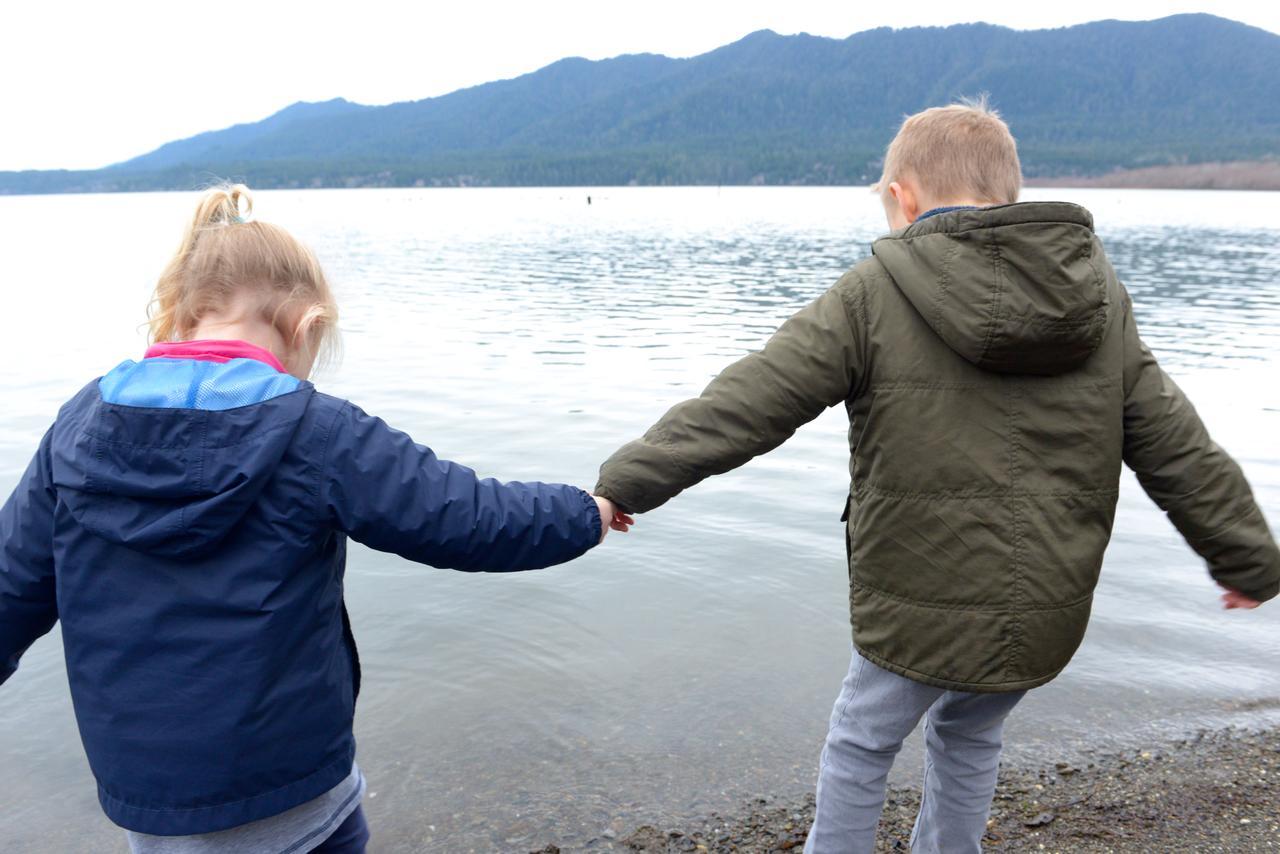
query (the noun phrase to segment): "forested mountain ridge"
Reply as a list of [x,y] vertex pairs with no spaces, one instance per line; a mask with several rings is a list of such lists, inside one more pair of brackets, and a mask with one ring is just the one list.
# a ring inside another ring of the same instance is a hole
[[318,104],[296,104],[260,122],[198,135],[99,171],[0,173],[0,193],[182,188],[229,175],[262,187],[327,186],[793,183],[864,183],[876,177],[879,157],[904,114],[984,91],[1011,122],[1029,176],[1097,174],[1115,169],[1181,163],[1267,159],[1280,153],[1280,35],[1209,15],[1195,14],[1144,22],[1103,21],[1053,30],[1021,31],[985,24],[864,31],[842,40],[762,31],[689,60],[642,54],[597,61],[567,58],[527,75],[417,101],[370,108],[338,99]]

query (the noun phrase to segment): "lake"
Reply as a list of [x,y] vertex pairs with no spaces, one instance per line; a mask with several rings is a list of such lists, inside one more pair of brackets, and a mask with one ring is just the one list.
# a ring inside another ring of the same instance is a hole
[[[366,673],[355,726],[376,851],[528,851],[553,842],[571,850],[607,847],[606,832],[733,808],[758,795],[797,797],[812,790],[828,716],[850,656],[841,510],[848,485],[845,413],[837,407],[803,429],[781,449],[686,493],[575,564],[516,576],[475,576],[432,569],[353,546],[346,594]],[[885,227],[878,201],[861,188],[627,188],[621,189],[354,190],[259,193],[257,216],[289,228],[315,248],[340,294],[345,357],[316,382],[485,475],[593,485],[599,462],[734,359],[760,346],[772,330],[864,256]],[[1201,564],[1127,473],[1087,640],[1063,676],[1028,696],[1007,725],[1007,762],[1075,757],[1214,727],[1280,722],[1280,607],[1225,613]],[[1280,193],[1033,189],[1025,198],[1074,200],[1090,208],[1114,264],[1133,296],[1143,336],[1196,403],[1216,439],[1240,460],[1273,524],[1280,511]],[[8,495],[60,404],[88,381],[143,350],[144,302],[195,204],[189,193],[0,198],[4,309],[0,329],[0,491]],[[73,721],[57,629],[34,645],[0,693],[0,836],[5,852],[126,851],[122,833],[102,816]],[[916,778],[922,756],[914,739],[899,758],[895,779]]]

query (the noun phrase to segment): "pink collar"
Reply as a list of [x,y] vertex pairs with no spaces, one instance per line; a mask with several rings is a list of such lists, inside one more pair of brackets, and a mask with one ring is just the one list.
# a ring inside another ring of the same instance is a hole
[[197,340],[193,341],[158,343],[150,346],[144,354],[144,358],[166,358],[189,359],[222,363],[235,359],[252,359],[265,363],[281,373],[287,373],[286,369],[274,354],[266,349],[242,340]]

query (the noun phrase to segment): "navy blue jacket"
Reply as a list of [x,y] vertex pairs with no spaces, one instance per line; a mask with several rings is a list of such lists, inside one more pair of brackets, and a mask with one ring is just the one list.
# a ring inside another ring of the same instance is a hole
[[498,483],[445,460],[363,411],[256,361],[241,358],[224,364],[181,359],[149,359],[124,364],[65,404],[14,493],[0,512],[0,683],[9,677],[28,646],[61,619],[68,675],[78,724],[106,815],[123,827],[152,834],[177,835],[217,831],[279,813],[328,791],[351,771],[355,747],[351,730],[359,667],[342,600],[346,538],[425,564],[469,571],[524,571],[574,559],[599,542],[602,521],[593,499],[577,488],[537,483]]

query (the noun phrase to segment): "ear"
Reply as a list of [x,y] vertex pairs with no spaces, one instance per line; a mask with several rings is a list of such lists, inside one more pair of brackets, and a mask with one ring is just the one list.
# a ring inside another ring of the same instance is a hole
[[312,308],[305,312],[299,320],[294,329],[292,339],[289,343],[290,347],[296,350],[309,350],[316,323],[320,317],[316,309]]
[[921,212],[918,196],[909,182],[905,184],[897,181],[890,183],[889,190],[907,223],[914,223]]
[[308,379],[317,355],[315,338],[325,310],[319,305],[310,308],[304,313],[293,328],[292,335],[286,342],[289,357],[282,360],[291,373],[301,379]]

